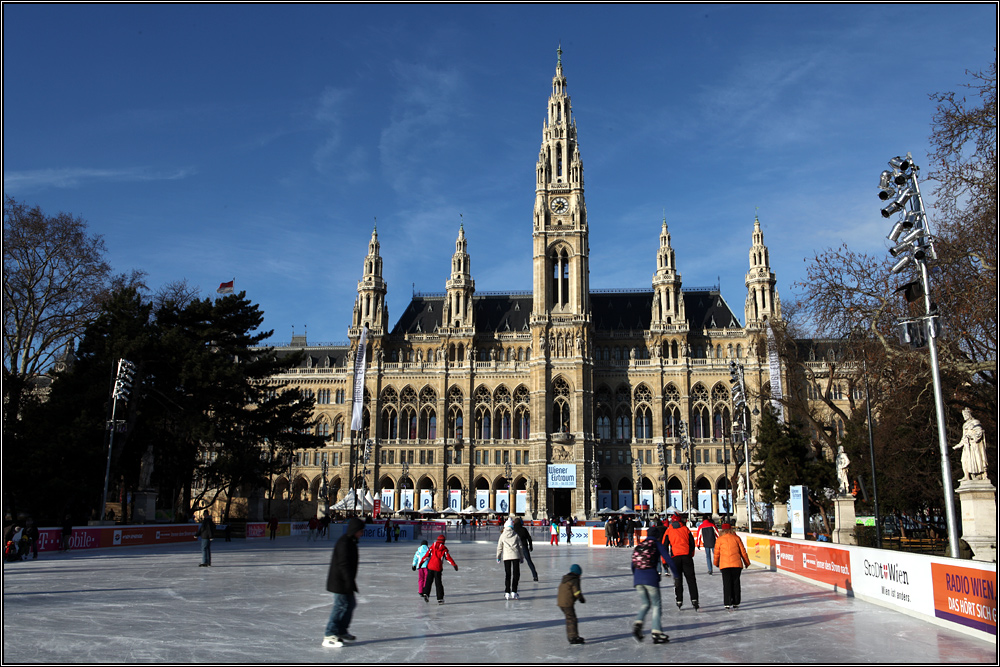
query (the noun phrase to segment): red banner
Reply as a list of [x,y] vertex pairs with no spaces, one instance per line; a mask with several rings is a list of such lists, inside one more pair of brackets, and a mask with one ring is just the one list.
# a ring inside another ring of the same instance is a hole
[[850,560],[850,550],[824,546],[817,543],[789,542],[771,539],[777,569],[789,572],[824,583],[833,585],[844,590],[852,590]]

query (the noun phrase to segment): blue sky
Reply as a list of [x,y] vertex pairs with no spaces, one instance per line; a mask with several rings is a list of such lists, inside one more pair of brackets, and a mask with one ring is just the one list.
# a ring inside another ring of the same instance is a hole
[[720,285],[724,296],[741,320],[754,214],[759,215],[782,299],[788,302],[813,253],[845,243],[858,250],[881,253],[888,226],[878,213],[877,178],[891,156],[911,151],[926,176],[933,92],[956,91],[995,57],[997,12],[994,4],[872,5],[28,5],[4,6],[4,192],[50,213],[78,214],[105,238],[115,270],[143,269],[152,288],[183,278],[209,296],[230,279],[263,309],[275,343],[307,330],[310,342],[345,341],[372,226],[377,217],[392,324],[417,291],[444,291],[459,225],[463,219],[478,291],[530,290],[534,172],[559,42],[578,128],[591,233],[592,288],[650,288],[662,219],[665,214],[685,287]]

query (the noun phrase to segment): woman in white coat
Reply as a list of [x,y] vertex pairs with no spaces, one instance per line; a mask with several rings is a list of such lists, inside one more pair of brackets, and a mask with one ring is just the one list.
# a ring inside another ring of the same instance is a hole
[[517,591],[520,574],[520,564],[523,560],[524,548],[520,538],[514,530],[512,521],[508,520],[505,524],[498,541],[497,550],[497,563],[503,562],[505,571],[505,599],[519,599]]

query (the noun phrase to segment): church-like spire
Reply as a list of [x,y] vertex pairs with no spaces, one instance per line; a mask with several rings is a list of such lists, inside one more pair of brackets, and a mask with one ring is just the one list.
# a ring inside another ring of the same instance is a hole
[[676,270],[675,253],[670,243],[670,234],[664,213],[660,237],[660,246],[657,253],[657,270],[653,277],[654,297],[652,307],[651,328],[661,330],[667,327],[682,325],[686,324],[686,318],[683,297],[681,287],[681,276]]
[[464,218],[455,244],[456,249],[452,259],[452,265],[451,278],[446,282],[447,294],[444,306],[442,326],[457,329],[473,326],[473,316],[472,299],[475,289],[475,283],[471,276],[470,257],[467,251],[467,242],[464,230]]
[[781,319],[780,300],[776,287],[776,276],[770,269],[768,248],[764,243],[759,217],[755,213],[754,229],[752,236],[752,244],[749,251],[749,270],[746,277],[747,297],[745,308],[746,328],[763,328],[766,320]]
[[382,277],[382,259],[380,255],[380,244],[378,239],[377,224],[377,219],[368,246],[368,253],[365,259],[362,277],[358,284],[358,295],[355,305],[351,332],[351,336],[360,335],[360,329],[367,325],[373,337],[384,333],[388,317],[387,308],[385,304],[385,297],[387,293],[387,285]]

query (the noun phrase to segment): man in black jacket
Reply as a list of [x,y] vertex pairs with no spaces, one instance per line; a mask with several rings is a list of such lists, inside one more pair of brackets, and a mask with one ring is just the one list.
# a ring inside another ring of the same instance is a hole
[[334,603],[327,625],[323,643],[323,647],[342,647],[345,641],[351,641],[356,638],[347,632],[356,604],[355,594],[357,590],[356,577],[359,558],[358,553],[358,541],[364,532],[365,524],[354,516],[348,523],[345,533],[337,542],[334,549],[327,579],[327,590],[334,594]]
[[513,521],[514,532],[520,537],[524,549],[522,551],[525,559],[532,573],[534,581],[538,581],[537,572],[531,558],[530,553],[533,549],[532,539],[528,531],[524,526],[521,517],[516,517]]

